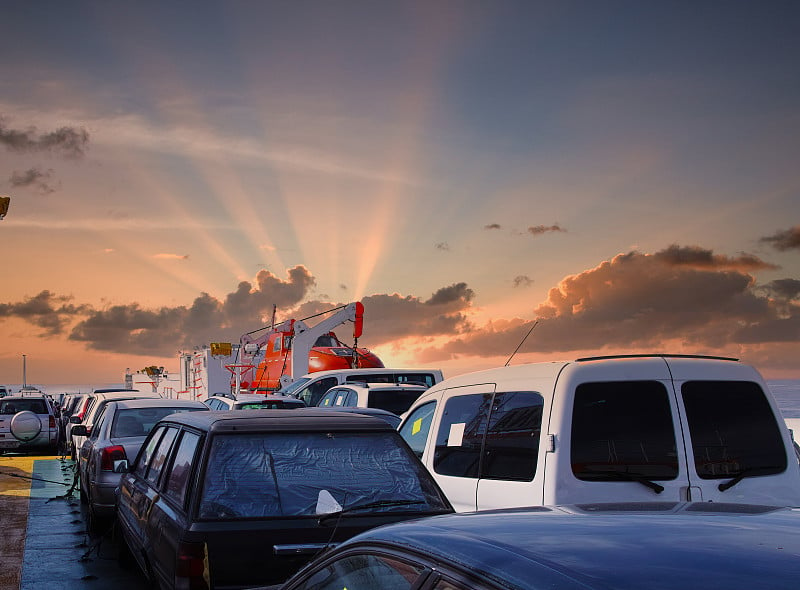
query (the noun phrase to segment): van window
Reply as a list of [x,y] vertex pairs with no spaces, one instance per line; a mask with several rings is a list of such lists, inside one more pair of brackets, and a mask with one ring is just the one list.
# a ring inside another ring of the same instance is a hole
[[674,428],[668,390],[658,381],[591,382],[582,384],[576,388],[572,420],[571,451],[572,472],[581,481],[618,481],[623,477],[645,477],[652,480],[672,480],[678,477],[678,461]]
[[760,386],[753,382],[715,381],[691,381],[683,384],[681,391],[690,431],[695,466],[698,476],[703,479],[717,479],[734,477],[744,473],[755,475],[768,475],[783,472],[787,466],[787,457],[779,428],[772,410]]
[[527,481],[531,481],[536,472],[542,413],[543,399],[540,394],[533,392],[502,392],[451,397],[446,403],[438,431],[433,463],[435,473],[459,477]]
[[432,401],[419,406],[408,417],[399,431],[400,434],[419,458],[421,459],[425,448],[436,406],[436,402]]

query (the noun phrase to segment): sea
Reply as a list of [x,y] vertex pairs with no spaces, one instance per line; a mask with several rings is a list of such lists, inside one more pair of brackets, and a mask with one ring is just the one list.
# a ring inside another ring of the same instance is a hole
[[[784,418],[800,418],[800,380],[768,380],[767,383]],[[102,383],[91,385],[77,385],[73,384],[55,385],[44,385],[28,384],[29,387],[34,387],[56,398],[61,394],[68,393],[87,393],[100,388],[124,388],[124,383]],[[22,384],[6,385],[14,392],[21,390]]]

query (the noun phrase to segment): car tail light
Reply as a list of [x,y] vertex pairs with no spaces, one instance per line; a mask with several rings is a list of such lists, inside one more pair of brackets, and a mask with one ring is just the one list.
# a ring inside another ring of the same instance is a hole
[[175,578],[175,590],[209,590],[209,580],[207,568],[206,543],[188,542],[183,541],[178,543],[177,552],[177,558]]
[[101,471],[113,471],[115,461],[122,460],[128,460],[123,446],[116,445],[103,448],[101,458]]
[[56,428],[56,424],[55,417],[52,415],[50,415],[49,418],[49,427],[50,429],[54,429]]

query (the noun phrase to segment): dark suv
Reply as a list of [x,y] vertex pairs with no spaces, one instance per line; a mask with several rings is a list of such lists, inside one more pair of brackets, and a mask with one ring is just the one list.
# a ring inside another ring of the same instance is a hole
[[288,412],[284,410],[247,410],[187,413],[166,417],[154,427],[130,470],[121,479],[118,502],[118,518],[123,537],[144,573],[161,588],[208,588],[245,587],[280,583],[320,552],[356,534],[383,524],[454,511],[438,486],[397,432],[382,419],[364,415],[303,408]]

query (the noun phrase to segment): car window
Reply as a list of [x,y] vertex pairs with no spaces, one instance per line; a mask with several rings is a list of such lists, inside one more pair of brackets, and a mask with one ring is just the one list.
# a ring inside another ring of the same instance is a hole
[[187,411],[207,411],[202,408],[182,407],[146,407],[144,408],[134,408],[118,409],[114,416],[114,420],[111,427],[111,438],[139,437],[146,436],[159,420],[171,414]]
[[181,506],[185,505],[186,497],[192,464],[200,438],[198,434],[186,431],[184,431],[179,444],[168,475],[166,481],[165,490],[165,494],[174,498]]
[[674,427],[668,392],[662,383],[654,381],[583,383],[576,388],[573,409],[571,443],[571,455],[572,471],[578,479],[586,481],[618,481],[621,473],[643,476],[653,480],[672,480],[678,476],[678,459]]
[[696,471],[701,479],[731,478],[746,472],[755,475],[767,475],[783,472],[787,466],[787,456],[776,418],[760,386],[754,382],[713,381],[690,381],[683,384],[681,391],[690,433]]
[[348,396],[351,392],[348,390],[340,390],[342,389],[336,391],[336,395],[334,400],[332,403],[333,406],[346,406],[345,402]]
[[354,391],[350,390],[345,390],[346,394],[340,406],[347,407],[358,407],[358,393]]
[[460,477],[477,478],[479,474],[480,453],[483,440],[482,426],[489,415],[493,393],[453,396],[446,401],[437,436],[433,462],[434,471],[439,474]]
[[333,390],[326,393],[322,398],[319,403],[319,407],[328,407],[332,405],[335,398],[337,394],[338,390]]
[[178,428],[169,427],[162,437],[151,458],[145,477],[148,482],[155,485],[158,481],[159,476],[164,467],[173,443],[178,433]]
[[149,439],[139,455],[134,471],[139,477],[144,477],[151,458],[166,428],[165,426],[160,426]]
[[384,500],[404,500],[412,504],[381,507],[373,510],[426,512],[441,510],[446,502],[430,476],[393,430],[377,433],[298,432],[286,433],[272,432],[245,434],[229,433],[214,435],[205,472],[200,504],[200,516],[205,519],[304,516],[312,517],[355,505]]
[[309,406],[317,406],[320,400],[327,391],[338,384],[338,381],[336,377],[327,377],[314,382],[301,390],[298,394],[297,397],[301,399]]
[[419,406],[408,417],[399,431],[400,435],[404,438],[416,455],[421,458],[425,448],[434,413],[436,406],[436,402],[432,401]]
[[97,440],[97,439],[102,428],[104,419],[107,413],[106,410],[107,406],[104,406],[95,420],[88,437],[91,440]]
[[372,554],[348,555],[331,563],[317,571],[306,580],[302,586],[305,590],[379,589],[384,590],[408,590],[415,587],[421,575],[427,575],[429,570],[422,565],[408,563],[391,557]]
[[412,390],[394,390],[390,391],[369,391],[368,396],[368,407],[373,407],[389,411],[399,415],[405,413],[424,391],[420,390],[416,391]]
[[414,383],[423,384],[431,388],[435,383],[435,379],[433,375],[429,373],[400,373],[395,375],[395,383]]

